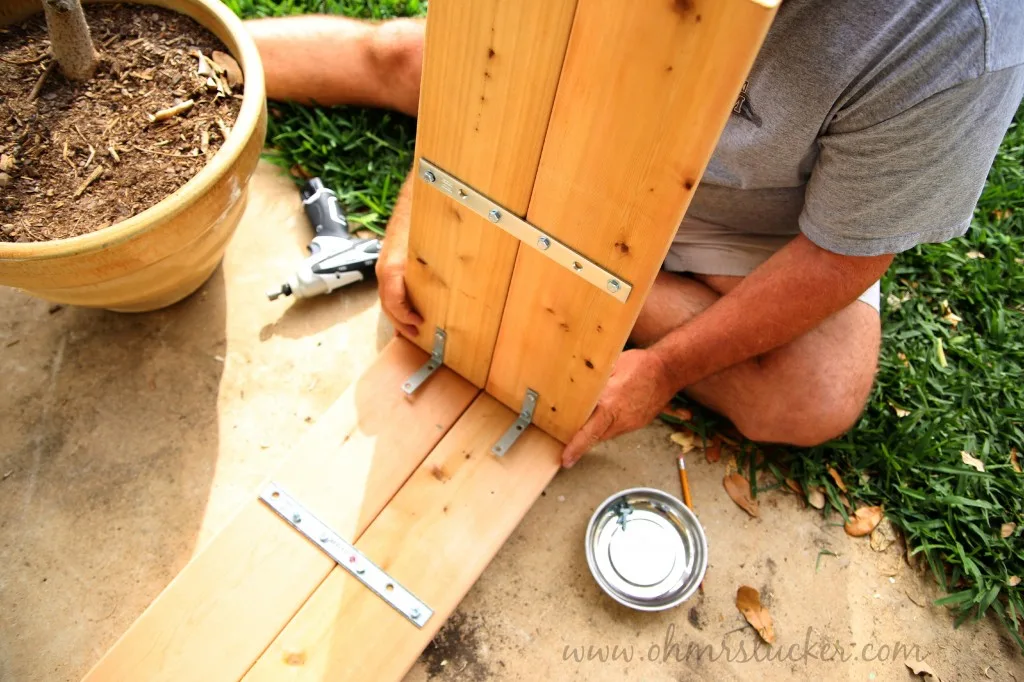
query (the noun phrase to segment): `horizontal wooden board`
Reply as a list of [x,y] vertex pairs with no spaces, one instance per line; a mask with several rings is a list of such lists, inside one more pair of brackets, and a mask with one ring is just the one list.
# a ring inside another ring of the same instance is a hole
[[[473,0],[432,0],[429,7],[417,131],[416,158],[424,157],[522,217],[526,213],[573,16],[574,0],[550,3],[545,0]],[[486,379],[518,245],[512,237],[418,179],[414,183],[406,281],[411,302],[426,320],[416,341],[424,350],[432,349],[434,328],[441,327],[447,332],[446,364],[480,388]]]
[[534,422],[560,440],[567,441],[589,416],[637,317],[773,17],[775,8],[753,0],[693,0],[636,5],[615,0],[580,0],[527,217],[528,221],[634,285],[629,301],[623,304],[531,249],[519,250],[486,390],[517,411],[528,386],[540,394]]
[[398,680],[410,667],[479,576],[558,469],[561,444],[534,427],[529,427],[505,458],[490,455],[490,448],[514,420],[516,415],[489,396],[481,394],[356,543],[357,547],[435,611],[425,628],[418,629],[341,568],[335,569],[244,679],[250,681]]
[[[233,682],[241,678],[336,564],[262,504],[254,491],[253,499],[182,571],[84,679],[96,682],[178,681]],[[325,414],[296,447],[290,460],[271,477],[345,538],[354,539],[360,535],[472,401],[478,389],[443,367],[412,400],[405,398],[400,385],[428,356],[404,339],[395,339]]]

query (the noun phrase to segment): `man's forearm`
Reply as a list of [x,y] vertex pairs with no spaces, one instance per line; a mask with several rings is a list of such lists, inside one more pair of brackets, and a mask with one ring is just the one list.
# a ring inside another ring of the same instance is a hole
[[388,224],[384,241],[385,253],[390,257],[399,257],[403,260],[407,254],[412,206],[412,196],[414,177],[411,169],[397,195],[392,211],[392,215]]
[[885,272],[892,259],[891,255],[872,257],[854,257],[837,255],[820,248],[801,235],[770,258],[734,289],[687,323],[659,340],[648,349],[662,366],[673,390],[680,390],[724,369],[783,345],[797,338],[852,302]]

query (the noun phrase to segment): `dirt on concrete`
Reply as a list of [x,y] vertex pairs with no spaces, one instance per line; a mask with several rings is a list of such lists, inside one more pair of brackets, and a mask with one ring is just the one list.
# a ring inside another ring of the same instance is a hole
[[[308,301],[267,301],[262,292],[302,259],[309,229],[293,185],[262,164],[255,179],[246,215],[221,267],[198,294],[166,310],[138,316],[53,306],[8,289],[0,290],[0,653],[0,682],[77,681],[289,452],[289,448],[356,377],[390,335],[370,283]],[[898,544],[876,553],[866,538],[850,539],[835,518],[802,508],[795,496],[779,491],[759,495],[760,518],[752,519],[729,499],[721,485],[727,457],[712,465],[696,453],[687,458],[694,503],[709,538],[710,564],[702,593],[676,609],[653,614],[627,610],[602,593],[590,575],[583,553],[584,529],[594,508],[614,491],[648,485],[679,495],[676,446],[666,425],[656,425],[605,444],[553,481],[408,676],[406,682],[549,680],[914,680],[905,663],[921,658],[944,680],[1024,680],[1024,659],[993,621],[968,622],[955,631],[948,611],[929,602],[938,596],[932,583],[909,570]],[[777,639],[769,653],[735,607],[736,589],[744,584],[757,588],[773,617]]]

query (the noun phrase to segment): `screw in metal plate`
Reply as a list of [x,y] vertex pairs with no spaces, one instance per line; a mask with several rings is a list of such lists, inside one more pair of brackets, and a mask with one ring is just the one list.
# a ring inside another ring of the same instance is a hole
[[572,265],[572,269],[576,272],[580,272],[583,268],[583,264],[578,261],[573,261]]
[[620,290],[621,286],[619,282],[614,279],[610,279],[607,284],[607,289],[612,293],[616,293]]
[[432,171],[428,170],[423,174],[424,179],[429,183],[434,183],[436,179],[435,175]]
[[492,222],[496,223],[500,221],[502,216],[501,212],[496,209],[492,209],[488,214],[488,219]]
[[302,519],[301,515],[298,513],[294,513],[291,518],[292,518],[293,523],[300,523]]
[[410,616],[414,619],[416,619],[420,617],[421,613],[420,609],[418,608],[414,608],[410,610]]
[[327,543],[329,539],[329,535],[323,534],[325,535],[321,535],[319,539],[321,543]]
[[537,245],[540,250],[546,250],[550,247],[551,243],[550,239],[545,236],[541,236],[537,241]]
[[460,199],[465,200],[467,199],[469,195],[468,194],[464,189],[460,188],[458,190],[458,195]]

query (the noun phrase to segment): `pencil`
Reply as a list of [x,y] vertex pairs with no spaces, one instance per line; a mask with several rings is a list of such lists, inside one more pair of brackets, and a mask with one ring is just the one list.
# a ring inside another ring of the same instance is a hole
[[692,498],[684,458],[683,456],[679,456],[678,459],[680,475],[680,480],[682,488],[683,500],[684,504],[693,511]]

